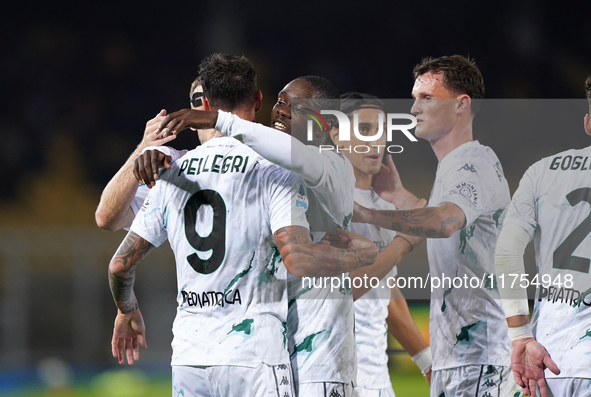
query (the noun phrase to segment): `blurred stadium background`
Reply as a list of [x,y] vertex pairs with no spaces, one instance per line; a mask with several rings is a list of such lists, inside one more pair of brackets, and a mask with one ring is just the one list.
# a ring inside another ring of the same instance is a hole
[[[266,103],[257,120],[266,124],[277,93],[291,78],[314,73],[329,78],[343,91],[369,92],[384,98],[409,98],[412,85],[412,68],[422,57],[460,54],[473,56],[484,74],[487,98],[504,99],[502,105],[519,110],[523,103],[506,99],[554,99],[547,111],[537,113],[542,129],[517,113],[508,121],[477,116],[475,137],[499,153],[513,193],[523,172],[537,159],[563,149],[590,145],[581,128],[586,105],[582,84],[591,67],[591,30],[588,1],[569,2],[568,8],[549,1],[527,1],[492,3],[367,1],[353,5],[304,1],[281,4],[269,1],[235,2],[223,0],[214,2],[190,2],[52,3],[30,2],[3,8],[0,27],[0,167],[4,171],[0,196],[0,396],[164,396],[170,394],[170,342],[175,303],[174,265],[169,247],[164,244],[140,265],[136,289],[147,326],[149,349],[141,351],[141,361],[131,368],[118,366],[110,354],[110,340],[115,311],[108,288],[106,273],[108,262],[125,233],[100,231],[94,223],[94,212],[102,189],[142,138],[145,122],[164,108],[170,111],[188,107],[188,92],[201,58],[213,52],[243,53],[255,62]],[[437,163],[427,143],[422,142],[394,158],[408,188],[428,198]],[[392,355],[390,367],[397,396],[428,396],[427,386],[408,356]],[[420,329],[428,338],[428,309],[424,297],[405,290]],[[426,274],[426,253],[421,246],[400,267],[401,275]],[[185,131],[172,145],[180,149],[197,145],[197,136]]]

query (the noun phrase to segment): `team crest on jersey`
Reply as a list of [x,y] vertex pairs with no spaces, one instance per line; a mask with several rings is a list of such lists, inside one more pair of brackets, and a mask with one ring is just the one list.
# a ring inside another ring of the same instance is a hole
[[300,183],[299,188],[296,197],[296,207],[301,207],[307,210],[308,206],[308,205],[306,193],[304,186]]
[[450,194],[459,194],[468,200],[472,205],[476,206],[478,202],[478,195],[476,187],[472,184],[467,182],[463,182],[456,185],[450,192]]

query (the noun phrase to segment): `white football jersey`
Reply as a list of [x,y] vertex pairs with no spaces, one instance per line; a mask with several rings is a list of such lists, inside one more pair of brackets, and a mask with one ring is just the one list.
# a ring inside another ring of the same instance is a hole
[[286,332],[287,301],[286,272],[272,234],[280,228],[293,225],[308,227],[303,208],[292,204],[295,200],[306,201],[305,190],[303,196],[297,184],[292,190],[291,173],[266,161],[249,148],[232,138],[213,138],[173,163],[172,168],[162,173],[133,222],[131,230],[157,247],[168,238],[176,259],[178,290],[178,310],[173,326],[172,365],[232,365],[256,367],[261,363],[275,365],[289,363]]
[[[354,330],[354,314],[352,292],[349,284],[340,277],[341,286],[331,291],[331,278],[316,278],[311,281],[317,281],[316,288],[303,278],[299,278],[288,274],[289,295],[288,332],[290,340],[290,351],[296,382],[300,383],[321,382],[337,382],[350,384],[356,380],[356,354]],[[307,183],[309,203],[307,216],[315,244],[327,231],[334,234],[337,226],[348,231],[353,212],[354,200],[355,178],[352,165],[342,154],[331,151],[323,151],[321,155],[323,166],[323,172],[320,182],[315,185]],[[309,147],[313,150],[318,151],[317,147]],[[349,273],[343,275],[348,277]]]
[[557,376],[547,369],[546,377],[566,377],[591,378],[591,279],[590,270],[591,253],[591,147],[579,150],[569,150],[541,160],[530,167],[523,176],[511,202],[505,222],[516,224],[524,228],[534,240],[536,262],[538,270],[537,279],[529,278],[537,284],[535,306],[532,320],[535,337],[546,348],[562,373]]
[[[380,282],[378,286],[365,293],[362,297],[354,302],[355,316],[355,332],[358,364],[357,375],[357,385],[369,389],[375,389],[392,388],[391,382],[388,370],[388,356],[386,352],[388,345],[388,330],[386,320],[388,313],[388,307],[391,297],[391,290],[386,284],[388,279],[397,275],[396,265]],[[380,251],[388,245],[396,235],[394,231],[369,224],[353,222],[351,226],[351,231],[368,238],[377,246]],[[373,189],[365,190],[356,188],[355,193],[355,202],[367,208],[382,210],[396,210],[395,205],[381,198]]]
[[[288,274],[289,294],[288,329],[290,351],[295,380],[299,383],[322,382],[337,382],[349,384],[355,380],[356,362],[354,335],[354,322],[352,292],[349,285],[331,290],[330,278],[318,280],[315,288],[310,279],[294,277]],[[306,206],[306,215],[316,244],[326,232],[336,234],[336,227],[348,230],[353,211],[355,178],[352,165],[342,154],[325,150],[319,153],[319,148],[314,146],[292,145],[292,138],[286,134],[260,124],[248,122],[224,112],[219,112],[216,127],[218,131],[251,143],[258,150],[288,167],[293,163],[292,159],[297,159],[301,162],[308,158],[319,159],[321,170],[320,180],[314,184],[306,182],[309,202]],[[329,285],[326,289],[324,282]]]
[[492,365],[509,366],[511,347],[508,330],[495,279],[495,268],[494,257],[497,238],[502,226],[502,217],[510,201],[509,188],[499,161],[493,150],[476,141],[471,141],[460,146],[449,153],[439,164],[428,206],[437,206],[445,202],[453,203],[463,210],[467,223],[449,238],[427,238],[427,250],[431,276],[441,280],[441,288],[434,289],[431,295],[430,324],[430,338],[433,355],[433,371],[469,365]]

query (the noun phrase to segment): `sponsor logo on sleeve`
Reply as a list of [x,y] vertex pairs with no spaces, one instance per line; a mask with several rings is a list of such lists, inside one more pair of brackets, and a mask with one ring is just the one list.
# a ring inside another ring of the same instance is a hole
[[304,186],[300,183],[298,191],[296,195],[296,207],[301,207],[305,209],[309,208],[308,207],[306,192]]
[[477,170],[475,169],[473,164],[470,164],[466,163],[466,164],[457,170],[458,171],[464,170],[469,171],[478,175]]

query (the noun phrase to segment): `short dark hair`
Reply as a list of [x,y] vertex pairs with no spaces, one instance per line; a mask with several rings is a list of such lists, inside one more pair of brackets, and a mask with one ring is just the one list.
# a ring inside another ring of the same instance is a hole
[[589,75],[586,80],[585,82],[585,86],[586,98],[587,98],[589,103],[590,112],[591,114],[591,75]]
[[201,78],[204,94],[213,109],[219,109],[228,111],[232,111],[240,108],[246,105],[251,105],[256,101],[257,85],[257,75],[252,62],[245,57],[236,55],[215,53],[202,60],[199,69],[199,75]]
[[311,75],[296,78],[292,81],[303,80],[309,83],[315,89],[311,98],[304,98],[309,99],[322,109],[329,110],[340,110],[339,91],[329,80],[323,77]]
[[436,73],[443,72],[443,82],[446,88],[455,93],[468,95],[472,99],[471,110],[473,116],[477,111],[485,92],[483,77],[478,67],[473,59],[459,55],[453,55],[436,58],[424,58],[413,70],[413,75],[415,79],[427,73]]
[[384,109],[384,102],[375,95],[357,92],[348,92],[341,95],[341,113],[349,114],[355,111],[364,107],[372,107],[377,108]]

